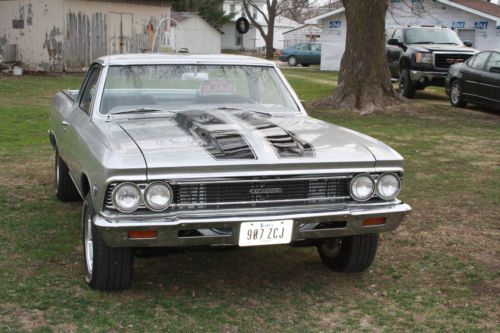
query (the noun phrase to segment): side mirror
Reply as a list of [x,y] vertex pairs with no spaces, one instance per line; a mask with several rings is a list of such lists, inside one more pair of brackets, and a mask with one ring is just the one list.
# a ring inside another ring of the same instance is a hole
[[489,72],[494,73],[500,74],[500,67],[496,67],[492,66],[491,68],[490,66]]
[[472,47],[473,45],[471,41],[466,40],[462,42],[464,43],[464,45],[468,47]]
[[407,50],[407,47],[398,39],[389,39],[387,42],[387,44],[400,47],[401,48],[405,51]]
[[400,46],[401,43],[400,42],[398,39],[389,39],[387,43],[390,45],[399,46]]

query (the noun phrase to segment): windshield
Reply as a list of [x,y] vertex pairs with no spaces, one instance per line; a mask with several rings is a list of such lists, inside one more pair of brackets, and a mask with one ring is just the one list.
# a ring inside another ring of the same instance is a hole
[[408,44],[451,44],[462,45],[462,42],[455,32],[448,29],[422,28],[416,28],[412,29],[405,29],[405,43]]
[[298,112],[299,110],[290,93],[274,68],[262,66],[222,65],[132,65],[130,66],[111,66],[108,71],[101,102],[100,110],[102,114],[118,113],[136,109],[152,111],[159,110],[168,110],[179,111],[188,109],[213,108],[228,108],[247,109],[264,112]]

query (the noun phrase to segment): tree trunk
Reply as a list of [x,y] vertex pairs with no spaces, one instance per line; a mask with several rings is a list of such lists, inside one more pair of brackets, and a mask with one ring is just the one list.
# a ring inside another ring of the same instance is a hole
[[273,44],[274,40],[274,19],[271,27],[271,19],[268,26],[268,32],[265,40],[266,48],[266,59],[273,59],[274,55],[274,48]]
[[346,48],[342,58],[338,80],[338,86],[331,96],[317,104],[322,107],[333,107],[337,109],[348,109],[364,114],[380,110],[389,105],[397,103],[400,99],[391,82],[385,51],[385,17],[388,5],[388,0],[343,0],[347,24]]

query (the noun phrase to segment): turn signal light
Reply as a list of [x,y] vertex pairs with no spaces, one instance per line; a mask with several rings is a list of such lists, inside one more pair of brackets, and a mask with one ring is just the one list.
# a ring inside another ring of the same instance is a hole
[[157,236],[157,231],[155,230],[137,230],[133,231],[129,231],[128,234],[128,238],[131,239],[149,239],[156,238]]
[[382,217],[377,217],[379,218],[369,218],[364,220],[363,223],[364,226],[368,226],[381,225],[385,224],[386,218]]

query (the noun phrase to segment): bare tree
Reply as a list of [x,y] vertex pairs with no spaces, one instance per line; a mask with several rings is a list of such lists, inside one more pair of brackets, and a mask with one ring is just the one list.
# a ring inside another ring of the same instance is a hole
[[370,113],[401,101],[399,96],[392,85],[385,52],[385,18],[388,7],[388,0],[343,0],[347,24],[346,47],[341,62],[338,80],[338,87],[327,99],[319,103],[319,106],[353,110],[362,113]]
[[[301,9],[307,8],[310,4],[311,0],[266,0],[265,4],[265,8],[261,8],[262,1],[254,0],[242,0],[242,5],[247,17],[253,26],[258,30],[265,42],[266,46],[266,59],[273,59],[273,52],[274,30],[276,17],[288,13],[296,13]],[[260,22],[251,14],[254,10],[260,14],[263,18],[265,22]],[[267,25],[267,32],[262,26]]]

